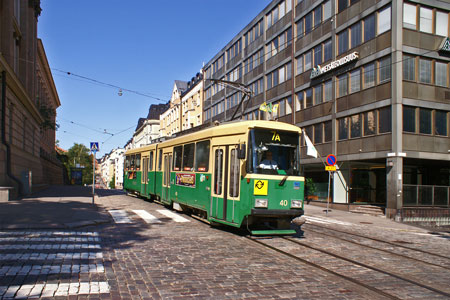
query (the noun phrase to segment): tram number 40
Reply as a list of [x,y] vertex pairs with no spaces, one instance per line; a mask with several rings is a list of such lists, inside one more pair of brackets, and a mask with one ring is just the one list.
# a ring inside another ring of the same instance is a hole
[[288,200],[281,200],[280,202],[280,206],[288,206]]

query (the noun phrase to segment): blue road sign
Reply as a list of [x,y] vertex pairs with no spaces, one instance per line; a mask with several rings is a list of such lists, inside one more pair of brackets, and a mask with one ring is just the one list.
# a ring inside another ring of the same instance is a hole
[[99,151],[99,147],[98,142],[91,142],[90,145],[90,149],[92,152],[96,152]]
[[332,154],[328,155],[326,159],[326,163],[330,166],[334,166],[336,164],[337,160],[336,156]]

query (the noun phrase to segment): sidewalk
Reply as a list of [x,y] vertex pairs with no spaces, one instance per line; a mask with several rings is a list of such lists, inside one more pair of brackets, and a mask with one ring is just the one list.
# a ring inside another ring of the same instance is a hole
[[[4,202],[0,202],[0,229],[66,229],[77,228],[110,222],[111,218],[102,208],[92,203],[91,187],[77,186],[51,186],[46,189],[19,200]],[[97,195],[95,200],[98,200]]]

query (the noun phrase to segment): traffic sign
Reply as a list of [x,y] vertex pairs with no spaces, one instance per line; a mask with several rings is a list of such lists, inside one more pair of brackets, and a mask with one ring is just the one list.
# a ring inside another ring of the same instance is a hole
[[90,149],[92,152],[96,152],[99,151],[99,147],[98,142],[91,142],[90,145]]
[[325,166],[325,171],[336,171],[336,166]]
[[337,160],[336,156],[332,154],[328,155],[326,159],[326,163],[330,166],[334,166],[336,164]]

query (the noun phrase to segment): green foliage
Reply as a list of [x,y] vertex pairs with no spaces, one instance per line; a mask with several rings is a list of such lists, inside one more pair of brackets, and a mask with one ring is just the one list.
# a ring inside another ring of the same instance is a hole
[[80,167],[83,168],[82,173],[83,178],[82,183],[85,184],[92,184],[92,163],[93,157],[90,153],[90,150],[82,144],[73,143],[75,144],[69,149],[67,154],[69,167],[76,167],[78,163]]
[[306,195],[315,195],[316,191],[317,191],[316,186],[312,178],[306,178],[305,187]]
[[109,184],[110,189],[115,189],[115,176],[113,176],[112,179]]

